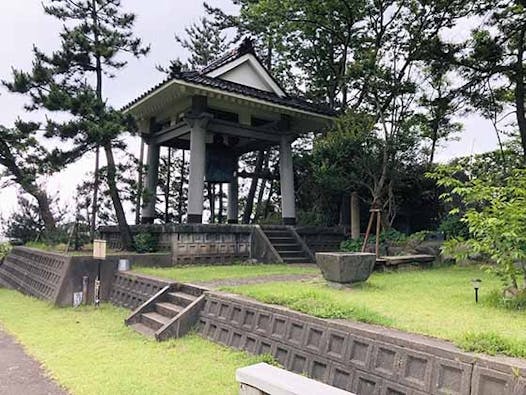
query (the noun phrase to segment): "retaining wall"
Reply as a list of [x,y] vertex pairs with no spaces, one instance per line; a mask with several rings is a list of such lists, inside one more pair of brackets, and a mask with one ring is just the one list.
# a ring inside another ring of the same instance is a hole
[[142,275],[138,275],[127,272],[115,272],[114,279],[111,290],[109,301],[115,305],[131,309],[135,309],[136,308],[144,303],[163,288],[175,283]]
[[199,331],[204,336],[214,341],[255,354],[271,354],[288,370],[308,376],[336,387],[362,395],[376,394],[405,395],[439,394],[464,395],[526,395],[526,361],[521,359],[493,357],[463,352],[447,342],[370,325],[340,321],[319,319],[281,307],[268,305],[234,295],[210,292],[206,296],[205,307],[201,314]]
[[[225,264],[234,261],[246,260],[250,258],[266,260],[264,256],[258,256],[258,252],[263,249],[255,247],[260,241],[255,234],[255,226],[251,225],[192,224],[167,224],[165,225],[140,225],[131,227],[132,233],[136,234],[144,232],[153,234],[157,237],[159,251],[171,252],[171,265],[206,264]],[[112,248],[121,248],[118,227],[106,226],[99,229],[102,236]]]
[[[237,260],[256,259],[262,262],[276,262],[276,257],[268,252],[272,250],[267,239],[261,237],[261,231],[257,225],[194,224],[167,224],[163,225],[143,225],[131,226],[132,234],[145,233],[153,234],[157,238],[159,251],[172,253],[171,265],[183,265],[199,263],[212,264],[225,264]],[[324,251],[338,251],[341,243],[345,238],[344,228],[338,227],[331,228],[323,227],[303,226],[295,228],[298,234],[313,253]],[[121,243],[118,228],[114,226],[104,226],[99,228],[102,237],[106,240],[111,248],[117,249],[121,248]]]
[[[98,264],[91,256],[59,254],[25,247],[14,247],[0,266],[0,283],[26,294],[40,298],[61,306],[71,306],[73,302],[73,293],[82,291],[84,275],[88,277],[88,291],[86,297],[89,304],[94,302],[94,285],[97,274]],[[101,300],[105,301],[109,299],[111,290],[119,259],[128,259],[137,264],[145,260],[153,259],[160,263],[167,258],[157,254],[133,254],[125,253],[121,255],[108,255],[106,260],[101,262]]]

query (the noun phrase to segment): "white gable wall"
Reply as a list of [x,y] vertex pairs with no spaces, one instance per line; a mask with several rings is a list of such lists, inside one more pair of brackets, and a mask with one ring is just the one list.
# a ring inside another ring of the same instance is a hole
[[273,89],[270,86],[253,68],[248,62],[246,62],[229,71],[218,77],[221,79],[262,90],[274,93]]
[[252,54],[248,53],[232,61],[227,63],[216,69],[206,74],[209,77],[221,79],[247,86],[274,93],[281,97],[285,96],[285,93],[272,78],[267,71]]

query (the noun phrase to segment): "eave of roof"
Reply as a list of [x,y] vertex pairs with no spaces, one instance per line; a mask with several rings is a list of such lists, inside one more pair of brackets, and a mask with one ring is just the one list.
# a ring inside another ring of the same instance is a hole
[[128,111],[137,104],[163,88],[170,83],[180,81],[205,87],[212,88],[228,93],[238,94],[249,98],[253,98],[273,104],[287,107],[327,117],[335,117],[337,113],[326,106],[314,104],[302,98],[291,96],[280,97],[274,93],[269,92],[228,81],[217,78],[208,77],[198,72],[182,72],[166,79],[150,89],[129,103],[120,110],[124,111]]

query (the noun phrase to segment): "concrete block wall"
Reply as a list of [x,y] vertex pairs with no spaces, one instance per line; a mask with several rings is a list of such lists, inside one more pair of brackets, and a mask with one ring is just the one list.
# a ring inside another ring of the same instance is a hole
[[116,272],[114,278],[109,299],[112,304],[130,309],[134,309],[146,302],[149,299],[163,288],[174,283],[160,279],[151,278],[147,276],[124,272]]
[[251,257],[251,232],[217,232],[204,230],[204,232],[191,232],[185,233],[181,232],[173,235],[172,254],[172,262],[176,265],[182,265],[195,263],[218,264],[222,264],[238,260],[245,260]]
[[[86,300],[90,303],[94,303],[94,288],[98,270],[98,262],[88,255],[69,255],[54,253],[23,247],[14,247],[0,266],[0,282],[9,287],[20,291],[26,294],[40,298],[61,306],[71,306],[73,302],[73,294],[83,290],[83,278],[87,276],[88,282]],[[109,299],[119,259],[127,258],[136,263],[146,259],[153,259],[156,263],[167,261],[166,257],[158,255],[140,255],[124,254],[122,255],[108,255],[106,260],[101,262],[101,300],[105,301]]]
[[[184,265],[197,263],[202,264],[223,264],[238,260],[245,260],[252,257],[253,238],[254,226],[250,225],[193,224],[167,224],[165,225],[140,225],[131,227],[133,234],[145,232],[155,235],[159,241],[159,250],[168,252],[172,254],[171,265]],[[106,226],[99,229],[101,235],[108,243],[111,248],[120,248],[120,242],[118,228],[113,226]]]
[[70,257],[66,256],[23,247],[15,247],[4,260],[0,267],[0,277],[5,284],[26,294],[50,301],[54,303],[57,301],[63,281],[69,268]]
[[370,325],[320,319],[277,306],[267,305],[234,295],[213,292],[209,292],[200,319],[199,330],[202,335],[216,342],[255,354],[271,354],[288,370],[302,374],[336,387],[363,395],[373,394],[410,395],[434,394],[471,395],[525,395],[526,361],[519,359],[483,356],[463,352],[447,342]]

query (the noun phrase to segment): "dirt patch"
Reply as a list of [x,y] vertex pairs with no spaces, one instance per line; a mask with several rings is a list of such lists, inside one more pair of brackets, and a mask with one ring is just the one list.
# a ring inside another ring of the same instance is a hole
[[259,284],[273,282],[301,281],[310,280],[317,278],[321,275],[317,274],[288,274],[286,275],[272,275],[252,277],[241,278],[235,279],[228,279],[216,280],[204,282],[193,282],[194,284],[204,286],[208,288],[219,288],[225,286],[235,286],[244,285]]

